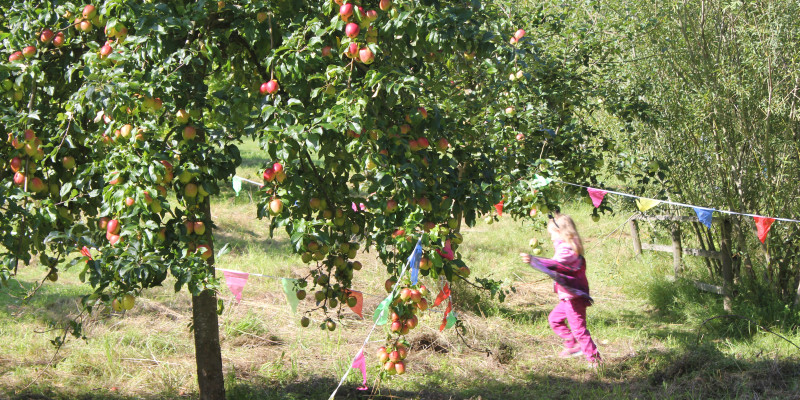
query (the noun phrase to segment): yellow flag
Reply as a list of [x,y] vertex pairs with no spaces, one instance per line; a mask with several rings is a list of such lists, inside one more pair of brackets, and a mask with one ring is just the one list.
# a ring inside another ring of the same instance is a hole
[[637,206],[641,212],[644,212],[656,206],[661,203],[661,201],[652,199],[640,198],[635,200],[637,201],[636,202]]

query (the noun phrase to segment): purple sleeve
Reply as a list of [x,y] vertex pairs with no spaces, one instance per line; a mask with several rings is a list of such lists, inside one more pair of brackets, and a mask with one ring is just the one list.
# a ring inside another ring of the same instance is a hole
[[582,290],[577,283],[577,278],[558,271],[560,270],[558,268],[570,270],[567,267],[554,260],[534,257],[532,255],[530,264],[533,268],[542,272],[549,276],[565,290],[574,296],[585,298],[591,304],[594,300],[589,296],[588,289]]

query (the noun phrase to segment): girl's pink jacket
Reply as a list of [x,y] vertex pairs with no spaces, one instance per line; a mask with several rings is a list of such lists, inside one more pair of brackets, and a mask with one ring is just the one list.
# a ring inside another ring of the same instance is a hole
[[586,299],[591,305],[592,300],[589,294],[589,285],[586,276],[586,263],[584,257],[577,254],[569,243],[559,240],[554,241],[555,254],[552,259],[531,257],[530,265],[535,268],[545,273],[555,280],[554,289],[562,299],[580,297]]

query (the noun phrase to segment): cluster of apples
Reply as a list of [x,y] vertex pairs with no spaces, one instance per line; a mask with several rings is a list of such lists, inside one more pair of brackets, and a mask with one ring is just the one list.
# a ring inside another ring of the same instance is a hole
[[122,240],[120,235],[121,225],[119,220],[115,218],[105,217],[101,217],[98,223],[98,227],[102,230],[106,230],[106,238],[110,244],[114,245],[118,243]]
[[390,375],[400,375],[404,374],[406,369],[405,360],[408,354],[408,348],[407,343],[396,341],[392,345],[382,346],[377,350],[377,356],[384,370]]
[[524,37],[526,32],[522,29],[518,29],[512,36],[509,41],[510,45],[515,45]]
[[535,255],[540,255],[542,252],[541,242],[537,238],[534,238],[530,239],[529,244],[532,249],[532,254]]
[[125,310],[129,310],[133,308],[135,303],[135,299],[133,295],[129,294],[124,294],[122,297],[113,299],[112,302],[112,309],[116,312],[121,312]]
[[[373,10],[364,10],[363,6],[358,6],[352,3],[346,3],[342,0],[334,0],[339,7],[338,14],[341,20],[345,22],[344,33],[347,39],[342,42],[348,44],[345,52],[345,56],[366,65],[373,63],[375,59],[375,55],[372,49],[368,45],[361,46],[358,40],[363,31],[365,44],[373,44],[377,43],[377,28],[371,25],[378,17],[377,11]],[[387,11],[392,8],[392,4],[391,0],[381,0],[378,7],[383,11]],[[322,49],[322,55],[325,57],[331,56],[331,46],[327,46]]]
[[[14,173],[13,180],[14,184],[21,188],[25,188],[27,182],[27,190],[39,194],[48,192],[48,186],[41,177],[35,176],[29,180],[27,175],[36,173],[35,165],[30,159],[38,161],[44,159],[44,152],[41,139],[37,138],[33,130],[28,129],[24,131],[21,140],[12,133],[8,133],[8,141],[15,150],[14,156],[8,162],[9,169]],[[68,156],[63,159],[64,167],[71,170],[75,165],[75,161],[73,157]],[[55,190],[57,194],[59,188],[56,184]]]

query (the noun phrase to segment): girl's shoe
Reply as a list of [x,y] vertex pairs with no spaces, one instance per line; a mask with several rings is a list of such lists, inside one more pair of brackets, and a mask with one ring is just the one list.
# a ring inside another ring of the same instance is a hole
[[604,362],[598,353],[593,359],[592,359],[588,361],[587,367],[590,369],[597,369],[602,366]]
[[569,358],[578,356],[583,355],[583,353],[578,345],[574,346],[574,347],[565,349],[558,354],[559,358]]

